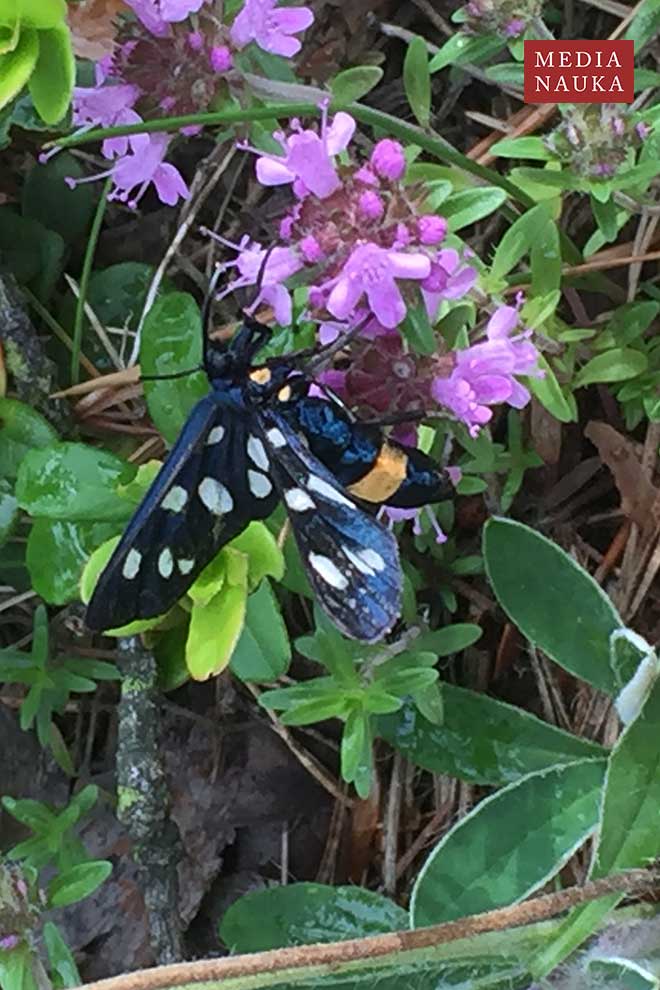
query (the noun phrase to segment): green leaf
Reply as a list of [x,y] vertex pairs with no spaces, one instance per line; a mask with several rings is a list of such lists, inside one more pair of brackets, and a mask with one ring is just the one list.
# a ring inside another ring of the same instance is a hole
[[257,682],[261,681],[272,682],[285,673],[291,660],[291,648],[286,628],[276,599],[268,581],[264,580],[256,591],[249,596],[246,609],[245,624],[231,660],[231,671],[244,681]]
[[545,161],[552,160],[554,157],[542,138],[530,136],[529,137],[507,138],[501,140],[492,145],[489,153],[503,157],[527,159]]
[[604,353],[597,355],[585,364],[574,378],[573,387],[577,388],[596,383],[624,381],[642,374],[647,370],[648,362],[647,356],[640,351],[629,348],[615,348]]
[[[140,354],[141,371],[145,375],[162,375],[201,367],[202,357],[202,331],[199,307],[193,297],[186,293],[175,292],[158,298],[147,314],[142,331]],[[202,370],[178,379],[159,381],[145,381],[144,388],[150,414],[155,424],[168,442],[173,443],[177,438],[194,404],[208,392],[208,379]]]
[[401,327],[401,331],[405,339],[415,352],[422,355],[430,355],[436,352],[437,345],[436,336],[431,326],[425,306],[421,304],[408,307],[405,319]]
[[97,860],[92,862],[80,863],[61,873],[50,882],[47,889],[48,900],[51,907],[63,907],[78,902],[93,893],[110,875],[112,871],[112,863],[104,860]]
[[26,404],[14,399],[0,397],[0,477],[13,479],[17,476],[19,467],[30,450],[49,446],[59,440],[56,431],[41,414]]
[[408,928],[408,913],[391,901],[380,895],[356,886],[329,886],[313,883],[293,883],[288,885],[248,893],[235,902],[224,914],[219,929],[221,939],[232,953],[244,953],[257,952],[297,945],[320,943],[364,937]]
[[540,226],[545,226],[549,218],[548,210],[543,204],[539,204],[518,217],[502,237],[496,249],[491,268],[491,277],[496,281],[503,279],[532,248],[539,230]]
[[528,639],[562,667],[591,684],[611,694],[618,690],[615,675],[610,665],[610,634],[624,625],[610,600],[592,577],[558,546],[523,524],[502,518],[491,518],[484,527],[483,550],[488,578],[502,608]]
[[445,836],[429,856],[416,881],[411,898],[411,918],[414,928],[435,924],[516,903],[546,883],[568,860],[596,828],[605,769],[605,760],[578,762],[550,768],[525,777],[482,801]]
[[[657,728],[660,718],[660,680],[656,680],[639,716],[622,732],[610,757],[605,783],[597,845],[593,857],[590,877],[597,878],[610,875],[622,869],[646,866],[656,860],[660,852],[660,834],[657,827],[657,817],[660,800],[660,751],[657,744]],[[613,894],[573,911],[550,942],[533,961],[533,972],[542,978],[595,931],[612,908],[622,899],[622,895]]]
[[[343,779],[350,783],[354,783],[359,796],[365,798],[370,792],[372,758],[371,753],[372,745],[368,715],[360,708],[356,706],[348,713],[341,743],[341,771]],[[362,780],[366,777],[367,787],[362,786]]]
[[[65,20],[66,16],[66,5],[65,0],[17,0],[8,0],[8,5],[14,16],[18,13],[22,22],[27,25],[41,30],[51,28]],[[0,22],[6,22],[4,15],[4,10],[0,7]]]
[[20,32],[18,43],[15,48],[0,55],[0,108],[7,106],[16,95],[23,89],[35,67],[39,53],[38,31],[24,27]]
[[660,3],[656,0],[645,0],[637,10],[623,37],[626,40],[632,40],[635,44],[636,54],[649,41],[656,37],[660,31]]
[[537,297],[546,295],[559,289],[561,281],[561,268],[562,264],[559,233],[556,223],[547,215],[543,226],[538,229],[536,239],[532,242],[531,251],[532,294]]
[[477,64],[484,61],[503,49],[507,42],[499,37],[487,36],[472,36],[458,32],[450,38],[432,58],[429,67],[431,73],[437,72],[448,65],[459,65],[468,63]]
[[552,415],[561,422],[569,422],[576,421],[577,417],[574,409],[564,394],[552,368],[543,354],[539,354],[537,362],[539,369],[544,372],[544,378],[529,377],[526,382],[531,392]]
[[[84,168],[70,152],[62,151],[44,164],[36,164],[27,175],[21,194],[21,210],[25,218],[37,221],[60,235],[67,244],[73,244],[85,235],[91,222],[98,196],[93,186],[82,184],[71,190],[64,181],[66,176],[77,178],[84,176]],[[118,323],[111,325],[122,326]]]
[[590,201],[593,214],[599,229],[603,235],[606,242],[610,242],[616,239],[618,235],[619,224],[617,217],[618,212],[614,200],[609,199],[604,204],[592,196]]
[[443,682],[444,716],[442,724],[434,724],[422,715],[412,704],[408,704],[398,713],[377,719],[378,734],[413,763],[434,773],[444,773],[472,783],[487,785],[498,785],[513,782],[525,775],[557,764],[603,755],[602,747],[543,722],[529,713],[483,694]]
[[[502,62],[488,67],[485,71],[486,78],[494,82],[517,87],[522,90],[524,86],[524,66],[518,62]],[[521,156],[524,157],[532,157],[530,156]]]
[[29,89],[35,108],[45,122],[54,125],[63,118],[69,106],[75,78],[75,64],[70,33],[65,23],[39,32],[39,56],[28,83]]
[[19,516],[18,507],[18,503],[13,493],[13,488],[6,479],[0,477],[0,545],[5,543],[14,530]]
[[577,187],[581,180],[571,172],[567,170],[557,170],[550,168],[545,169],[520,167],[515,169],[515,176],[528,182],[532,182],[544,186],[548,186],[557,189],[573,189]]
[[47,834],[54,827],[56,816],[44,803],[31,799],[15,799],[5,795],[0,801],[5,810],[13,817],[36,833]]
[[342,106],[361,99],[371,91],[381,80],[383,76],[383,70],[377,66],[363,65],[349,68],[338,73],[330,82],[330,89],[332,96],[332,104]]
[[34,589],[47,603],[60,605],[78,599],[80,581],[84,567],[94,550],[117,532],[117,525],[110,523],[83,522],[52,519],[42,517],[35,520],[28,537],[26,560]]
[[452,194],[443,204],[443,213],[447,220],[449,232],[453,233],[488,216],[497,210],[507,200],[507,194],[503,189],[493,186],[482,186],[476,189],[466,190]]
[[213,598],[206,605],[194,604],[192,610],[190,624],[186,646],[186,664],[191,676],[195,680],[206,680],[211,676],[221,672],[228,664],[241,634],[246,613],[247,581],[243,584],[227,585]]
[[273,577],[276,581],[280,581],[284,574],[284,556],[275,538],[265,524],[259,521],[252,521],[243,532],[233,539],[229,545],[247,556],[248,560],[248,579],[250,591],[256,589],[264,578],[268,576]]
[[136,475],[136,467],[108,452],[82,443],[61,442],[39,450],[30,451],[25,457],[19,469],[16,487],[16,496],[22,508],[36,516],[45,516],[56,519],[104,521],[125,520],[130,514],[130,503],[116,494],[116,486],[126,482]]
[[[607,325],[607,333],[616,345],[621,346],[626,345],[643,335],[660,311],[660,303],[648,300],[625,304],[617,308]],[[602,341],[603,335],[601,331],[598,336],[598,342]]]
[[409,43],[404,61],[403,72],[403,86],[411,109],[418,123],[423,127],[428,127],[430,120],[431,98],[431,85],[427,47],[425,42],[420,36],[414,36]]
[[63,988],[73,988],[81,985],[82,981],[74,960],[73,955],[56,925],[49,921],[44,924],[42,932],[48,955],[49,966],[53,974],[57,975],[57,980],[53,980],[56,990]]
[[39,298],[45,298],[48,290],[61,272],[65,246],[61,236],[49,230],[38,221],[22,217],[9,207],[0,207],[0,247],[5,267],[12,272],[20,283],[30,285]]
[[434,631],[422,634],[415,640],[413,645],[415,650],[430,651],[438,657],[448,656],[461,651],[475,643],[482,636],[482,630],[480,626],[469,623],[454,623]]

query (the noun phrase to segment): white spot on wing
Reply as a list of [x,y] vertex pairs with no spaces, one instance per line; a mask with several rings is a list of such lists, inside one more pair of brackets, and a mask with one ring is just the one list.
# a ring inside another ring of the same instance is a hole
[[233,507],[233,498],[225,486],[215,479],[206,476],[200,483],[198,487],[198,493],[202,502],[209,511],[215,515],[220,516],[224,515],[231,511]]
[[307,511],[316,507],[315,503],[303,489],[299,488],[293,488],[285,492],[284,497],[286,503],[289,508],[294,511],[299,512]]
[[356,553],[351,550],[346,546],[342,546],[342,551],[361,574],[372,576],[375,574],[375,570],[368,564],[364,560],[360,552]]
[[338,590],[344,590],[349,584],[348,578],[343,574],[331,559],[325,556],[313,553],[310,553],[308,558],[311,567],[324,581],[332,587]]
[[248,470],[247,474],[248,478],[248,483],[250,491],[256,498],[265,498],[272,492],[272,485],[270,479],[265,475],[258,471]]
[[358,556],[364,561],[366,565],[379,572],[384,570],[386,566],[386,563],[382,556],[376,551],[370,548],[366,548],[358,552]]
[[159,573],[163,578],[168,579],[172,575],[174,564],[173,557],[170,548],[165,548],[158,557],[158,569]]
[[274,427],[267,431],[267,437],[269,441],[274,447],[278,448],[286,446],[286,440],[282,432],[278,428]]
[[267,471],[269,467],[269,461],[262,441],[257,437],[250,435],[247,442],[247,451],[250,458],[260,469]]
[[162,508],[178,513],[185,507],[188,499],[188,494],[185,488],[179,485],[174,485],[167,494],[162,503]]
[[135,578],[139,571],[142,559],[142,555],[137,549],[133,548],[128,552],[122,571],[122,576],[128,580],[131,580]]
[[177,566],[181,574],[185,576],[191,572],[193,568],[195,563],[194,559],[181,558],[177,560]]
[[308,488],[320,494],[330,501],[340,504],[355,508],[354,503],[335,488],[323,479],[315,475],[310,474],[308,478]]
[[221,442],[223,438],[225,433],[225,429],[223,425],[218,425],[211,430],[206,441],[206,445],[209,446],[217,444]]

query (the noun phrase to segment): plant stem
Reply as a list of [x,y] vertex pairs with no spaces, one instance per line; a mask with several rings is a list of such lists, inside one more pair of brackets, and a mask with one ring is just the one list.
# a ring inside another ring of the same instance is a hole
[[93,220],[85,252],[79,285],[79,290],[76,305],[73,333],[73,338],[71,358],[71,385],[78,384],[80,375],[80,358],[85,311],[85,307],[96,247],[107,205],[112,179],[108,178],[105,183]]
[[[412,963],[439,963],[437,952],[449,943],[532,924],[552,917],[575,906],[613,894],[647,894],[658,882],[658,874],[652,870],[637,869],[619,873],[584,885],[545,895],[514,905],[434,926],[324,944],[304,945],[230,957],[185,963],[132,973],[87,985],[86,990],[181,990],[196,985],[197,989],[222,986],[224,990],[246,990],[294,981],[309,980],[317,986],[322,975],[331,975],[336,978],[366,967],[403,967]],[[477,943],[467,942],[468,949],[474,955],[480,951]]]

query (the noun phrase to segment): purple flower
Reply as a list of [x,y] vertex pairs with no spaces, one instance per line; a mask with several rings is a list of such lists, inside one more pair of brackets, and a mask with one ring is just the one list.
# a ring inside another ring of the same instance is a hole
[[236,268],[240,274],[238,278],[232,280],[216,298],[219,300],[238,289],[256,284],[261,278],[261,287],[259,293],[246,312],[253,313],[263,301],[273,307],[276,320],[282,326],[290,325],[292,320],[292,302],[290,293],[283,282],[302,268],[304,264],[292,249],[283,247],[276,247],[270,251],[262,273],[262,265],[267,251],[260,244],[251,241],[246,237],[237,245],[227,241],[223,237],[213,236],[223,244],[239,252],[237,259],[226,264],[225,269]]
[[233,61],[231,52],[228,46],[224,45],[217,45],[212,48],[209,56],[211,66],[215,72],[220,73],[226,72],[232,67]]
[[184,21],[189,14],[198,12],[206,0],[126,0],[127,4],[133,11],[148,31],[158,37],[166,36],[169,32],[169,23]]
[[282,146],[285,155],[277,156],[257,151],[256,175],[259,182],[266,186],[272,186],[298,182],[303,184],[303,189],[298,188],[298,193],[308,191],[321,199],[326,198],[342,186],[335,169],[333,158],[347,147],[355,130],[355,121],[348,113],[338,112],[329,127],[324,109],[320,135],[310,129],[302,129],[298,121],[292,121],[293,133],[287,137],[281,132],[276,132],[273,136]]
[[380,247],[372,242],[358,246],[353,250],[333,284],[327,300],[327,310],[338,319],[345,319],[350,315],[361,298],[366,293],[370,309],[383,326],[389,328],[395,327],[405,318],[406,306],[395,279],[424,279],[428,277],[431,267],[430,259],[422,253],[405,253]]
[[15,934],[8,934],[10,935],[0,936],[0,951],[10,951],[18,945],[20,941],[20,937]]
[[427,505],[419,508],[401,508],[384,505],[380,511],[379,515],[385,518],[391,528],[395,523],[413,520],[413,533],[416,537],[422,534],[421,518],[425,516],[430,520],[431,525],[435,532],[435,543],[442,544],[447,541],[447,537],[440,526],[431,506]]
[[418,234],[420,243],[424,245],[436,245],[442,241],[445,237],[447,232],[447,222],[445,218],[434,214],[427,214],[420,217],[417,223]]
[[114,187],[109,197],[126,203],[134,209],[152,182],[160,200],[167,205],[175,205],[179,198],[187,199],[190,191],[177,168],[163,160],[168,146],[169,140],[167,134],[155,133],[138,135],[132,140],[130,152],[117,160],[111,169],[97,175],[78,179],[68,177],[64,180],[71,189],[80,184],[112,176]]
[[530,392],[513,376],[522,374],[541,378],[543,374],[538,368],[538,351],[529,341],[529,332],[512,338],[510,334],[518,322],[518,308],[510,306],[502,306],[497,309],[487,324],[487,340],[453,353],[454,367],[449,377],[435,377],[431,388],[433,397],[452,411],[456,417],[467,424],[471,436],[476,436],[482,426],[492,419],[491,406],[505,402],[516,408],[522,408],[530,400]]
[[506,37],[517,37],[524,32],[526,25],[525,19],[520,18],[514,18],[504,26],[504,33]]
[[635,126],[635,130],[637,137],[641,140],[645,140],[649,133],[650,133],[650,129],[645,123],[640,121]]
[[358,207],[362,215],[369,219],[378,219],[383,215],[385,208],[382,198],[373,190],[367,190],[360,194],[358,202]]
[[464,264],[456,250],[452,249],[444,249],[439,251],[431,265],[430,273],[421,286],[423,296],[429,319],[433,322],[436,318],[439,305],[442,299],[457,299],[465,295],[475,284],[477,277],[477,271],[470,266]]
[[265,51],[287,57],[295,55],[301,49],[301,42],[292,36],[305,30],[313,23],[314,15],[308,7],[288,7],[276,10],[277,0],[245,0],[244,5],[232,24],[230,35],[233,44],[240,50],[253,41]]
[[401,178],[405,171],[406,164],[403,146],[398,142],[391,139],[382,139],[375,145],[370,158],[370,163],[375,173],[381,177],[392,180],[397,180]]
[[[142,119],[133,108],[140,95],[139,87],[129,84],[112,84],[106,82],[107,77],[100,62],[95,68],[96,82],[95,87],[75,87],[72,95],[73,119],[74,123],[86,129],[95,126],[106,127],[140,123]],[[106,140],[102,143],[102,154],[107,158],[119,157],[126,154],[130,145],[130,139],[125,136]]]

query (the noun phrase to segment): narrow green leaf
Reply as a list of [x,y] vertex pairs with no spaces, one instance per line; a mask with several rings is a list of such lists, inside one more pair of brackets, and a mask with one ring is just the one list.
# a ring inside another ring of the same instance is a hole
[[551,726],[525,711],[485,695],[443,682],[444,717],[441,725],[430,721],[409,703],[397,714],[378,718],[377,733],[413,763],[434,773],[445,773],[470,782],[483,785],[499,785],[513,782],[525,775],[558,764],[602,755],[604,751],[595,744]]
[[562,264],[559,233],[556,223],[547,215],[545,222],[537,233],[537,238],[533,241],[531,250],[532,293],[535,297],[544,296],[559,289],[561,281],[561,270]]
[[423,127],[428,127],[430,119],[431,99],[431,85],[427,47],[425,42],[420,36],[414,36],[409,43],[404,61],[403,72],[403,81],[405,93],[412,111],[418,123]]
[[498,281],[508,274],[526,254],[530,252],[540,227],[545,225],[549,216],[547,208],[539,204],[523,214],[512,224],[501,239],[495,251],[491,268],[491,275],[494,280]]
[[72,953],[61,934],[57,926],[49,920],[43,927],[43,938],[48,954],[49,967],[58,977],[56,987],[73,988],[81,985],[82,981]]
[[349,68],[338,73],[330,82],[330,88],[333,103],[337,105],[344,105],[361,99],[371,91],[381,80],[383,76],[383,71],[379,66],[363,65]]
[[523,524],[502,518],[491,518],[484,527],[483,550],[488,578],[502,608],[528,639],[568,671],[608,693],[618,690],[615,675],[610,665],[610,634],[624,625],[610,600],[592,577],[558,546]]
[[66,25],[62,24],[39,32],[39,56],[28,83],[30,93],[36,110],[45,122],[52,125],[61,120],[68,109],[75,79],[75,64],[70,33]]
[[424,305],[420,304],[408,307],[405,319],[401,327],[402,334],[413,350],[417,353],[423,355],[430,355],[436,352],[437,344],[436,338]]
[[629,348],[615,348],[604,353],[597,355],[585,364],[575,377],[572,387],[577,388],[596,383],[624,381],[644,373],[648,366],[648,360],[645,354],[640,351]]
[[637,10],[622,39],[634,41],[636,54],[649,41],[656,37],[660,31],[660,2],[656,0],[645,0]]
[[547,410],[557,419],[561,422],[569,422],[576,421],[576,416],[574,408],[566,397],[551,366],[544,355],[540,354],[537,362],[539,369],[544,372],[544,378],[532,377],[528,378],[526,383],[532,393]]
[[506,41],[497,37],[472,36],[458,32],[449,39],[433,57],[429,66],[429,70],[432,74],[450,65],[459,65],[468,63],[479,64],[503,49],[506,45]]
[[529,137],[507,138],[501,140],[492,145],[490,152],[501,157],[516,158],[544,161],[552,160],[554,157],[542,138],[530,136]]
[[112,862],[99,860],[76,865],[55,877],[48,886],[47,893],[50,906],[55,907],[63,907],[78,902],[93,893],[110,875],[112,871]]
[[8,105],[15,96],[21,91],[28,81],[35,67],[39,53],[38,31],[25,27],[21,30],[18,42],[15,48],[0,55],[0,109]]
[[598,227],[607,243],[616,239],[619,227],[617,216],[618,211],[615,203],[612,199],[608,199],[604,204],[592,196],[591,199],[591,208]]
[[525,777],[482,801],[447,834],[429,856],[416,881],[411,898],[411,919],[414,927],[436,924],[516,903],[547,882],[568,860],[596,828],[605,768],[605,760],[593,760],[553,767]]
[[[385,897],[357,886],[328,886],[312,883],[293,883],[286,885],[248,893],[235,902],[225,913],[220,924],[220,936],[229,950],[234,953],[258,952],[295,945],[319,943],[363,937],[408,928],[408,913]],[[260,924],[255,924],[255,918],[260,918]]]
[[[141,371],[145,375],[163,375],[201,367],[202,357],[202,331],[199,307],[193,297],[186,293],[175,292],[158,298],[149,311],[143,325],[140,352]],[[208,379],[201,370],[178,379],[144,382],[145,394],[151,417],[165,439],[172,443],[176,440],[194,404],[208,392]]]
[[507,194],[503,189],[493,186],[482,186],[476,189],[465,190],[453,194],[445,200],[442,211],[448,222],[449,231],[453,233],[490,215],[502,206],[506,200]]

